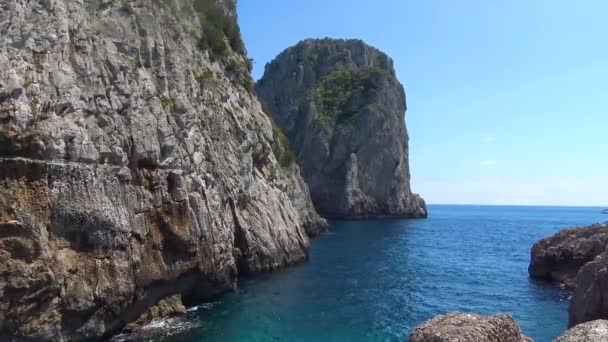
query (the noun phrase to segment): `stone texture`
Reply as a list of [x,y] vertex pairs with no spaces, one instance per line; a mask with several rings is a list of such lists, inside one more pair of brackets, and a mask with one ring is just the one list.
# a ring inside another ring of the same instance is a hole
[[543,239],[534,244],[531,253],[531,261],[529,267],[529,273],[532,277],[560,282],[571,288],[575,288],[577,275],[579,271],[584,265],[593,260],[606,249],[608,242],[608,224],[598,224],[588,227],[571,228],[563,230],[551,237]]
[[579,272],[576,279],[577,285],[572,302],[570,303],[569,314],[569,326],[571,327],[581,323],[599,319],[608,319],[608,252],[604,252],[597,257],[592,261],[583,266]]
[[580,324],[570,329],[565,333],[556,339],[555,342],[603,342],[608,341],[608,321],[604,320],[597,320],[581,324]]
[[135,325],[139,325],[159,319],[176,316],[180,316],[186,314],[187,310],[182,301],[182,298],[180,294],[167,297],[161,300],[154,306],[150,308],[136,320],[133,324]]
[[524,335],[519,326],[511,316],[501,314],[493,316],[485,316],[474,314],[456,312],[438,316],[419,325],[415,328],[409,337],[409,342],[521,342],[532,341]]
[[285,132],[294,151],[304,178],[309,186],[313,202],[321,214],[330,217],[358,218],[391,216],[408,217],[427,217],[425,202],[418,195],[411,193],[408,151],[408,137],[404,116],[406,108],[406,99],[403,87],[396,78],[392,60],[384,53],[358,40],[311,39],[302,42],[284,51],[266,67],[265,74],[255,87],[258,94],[267,104],[277,125]]
[[[271,149],[274,138],[272,123],[251,91],[251,83],[244,56],[229,49],[225,57],[197,49],[198,37],[205,32],[193,7],[195,1],[119,0],[0,0],[0,341],[12,338],[57,341],[105,339],[165,298],[180,294],[186,301],[206,298],[234,287],[238,275],[273,270],[307,258],[309,241],[306,230],[313,234],[324,230],[327,224],[314,211],[304,182],[299,178],[297,166],[281,167]],[[229,2],[222,2],[226,8],[234,8]]]

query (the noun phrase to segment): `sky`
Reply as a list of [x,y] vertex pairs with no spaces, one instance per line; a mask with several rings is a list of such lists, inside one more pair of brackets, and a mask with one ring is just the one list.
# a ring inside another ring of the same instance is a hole
[[387,53],[394,59],[398,77],[406,88],[408,107],[406,120],[410,136],[410,163],[413,190],[419,193],[431,204],[480,204],[608,206],[608,35],[608,1],[604,0],[416,0],[239,0],[239,21],[249,55],[255,61],[253,75],[256,80],[263,74],[265,64],[286,48],[305,38],[359,38]]

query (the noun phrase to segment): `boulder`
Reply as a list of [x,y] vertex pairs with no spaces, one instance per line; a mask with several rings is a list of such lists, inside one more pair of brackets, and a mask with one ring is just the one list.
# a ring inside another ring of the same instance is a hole
[[604,342],[608,341],[608,321],[604,320],[596,320],[577,325],[567,331],[562,335],[556,339],[555,338],[555,342]]
[[437,316],[417,326],[410,335],[408,341],[411,342],[530,342],[530,339],[524,336],[519,326],[511,316],[502,314],[491,316],[484,316],[476,314],[455,312]]

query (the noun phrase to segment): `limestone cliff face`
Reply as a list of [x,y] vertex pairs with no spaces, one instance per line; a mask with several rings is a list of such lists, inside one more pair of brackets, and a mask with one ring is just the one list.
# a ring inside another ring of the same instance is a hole
[[269,106],[275,121],[288,137],[311,193],[315,206],[322,215],[342,217],[375,217],[382,216],[425,217],[427,213],[424,201],[418,195],[411,193],[408,154],[408,136],[404,120],[406,101],[403,87],[396,78],[392,60],[382,52],[358,40],[306,40],[282,52],[276,59],[266,66],[265,74],[256,87],[258,94]]
[[273,270],[307,258],[309,243],[307,234],[322,231],[327,224],[314,212],[306,186],[299,176],[297,166],[278,164],[271,121],[264,113],[253,91],[231,1],[173,0],[0,0],[0,340],[16,337],[58,341],[99,339],[115,332],[164,298],[202,299],[233,287],[239,274]]

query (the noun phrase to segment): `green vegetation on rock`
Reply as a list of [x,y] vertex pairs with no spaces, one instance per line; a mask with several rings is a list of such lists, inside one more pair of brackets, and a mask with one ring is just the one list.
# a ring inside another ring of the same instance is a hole
[[219,56],[226,56],[228,53],[228,44],[233,50],[242,55],[245,55],[245,48],[237,22],[236,15],[231,15],[214,0],[196,0],[195,7],[200,17],[204,32],[198,43],[199,48],[204,50],[209,49]]
[[333,72],[320,79],[316,85],[314,95],[316,100],[322,107],[321,121],[326,122],[336,120],[340,124],[350,123],[364,107],[358,106],[353,106],[353,102],[355,95],[367,98],[379,87],[376,81],[380,76],[387,75],[386,70],[376,67],[369,67],[360,69],[346,68],[339,69]]
[[288,139],[281,129],[281,128],[276,125],[273,119],[272,110],[270,106],[264,101],[260,101],[262,105],[262,109],[271,120],[272,121],[273,133],[274,140],[272,146],[272,150],[278,161],[281,166],[285,168],[290,167],[295,161],[295,154],[292,149]]

